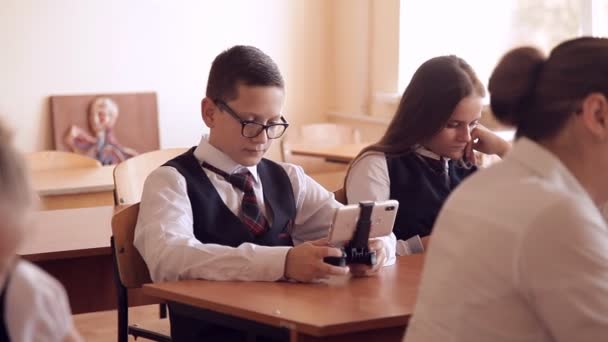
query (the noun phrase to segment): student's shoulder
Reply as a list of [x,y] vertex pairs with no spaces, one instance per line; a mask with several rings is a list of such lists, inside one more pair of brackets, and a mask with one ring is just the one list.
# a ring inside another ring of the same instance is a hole
[[11,275],[11,279],[8,292],[11,292],[11,296],[17,293],[22,300],[31,300],[35,305],[47,303],[50,304],[56,301],[59,296],[65,296],[65,291],[63,287],[57,280],[35,265],[27,261],[21,260],[17,264]]
[[290,163],[284,162],[274,161],[270,161],[277,165],[284,170],[287,175],[292,183],[293,184],[301,184],[308,183],[312,178],[303,170],[302,166]]
[[285,162],[278,161],[266,160],[266,162],[272,163],[278,166],[283,169],[290,178],[291,179],[295,179],[293,178],[300,179],[306,177],[306,174],[301,166],[299,165],[294,164]]
[[[593,269],[608,259],[605,239],[608,227],[602,213],[587,195],[577,191],[566,191],[552,187],[535,186],[533,190],[540,194],[536,195],[528,194],[530,198],[522,199],[522,207],[527,203],[527,207],[522,209],[518,214],[524,216],[524,221],[519,226],[519,246],[517,250],[527,265],[532,265],[531,259],[537,259],[537,269],[551,271],[544,266],[549,262],[560,264],[566,263],[570,265],[570,268]],[[538,206],[538,210],[530,209],[534,206]],[[528,210],[532,213],[527,213],[523,210]]]
[[367,151],[361,155],[356,158],[353,162],[353,167],[360,165],[386,164],[386,155],[384,152],[372,151]]
[[30,341],[33,335],[36,341],[62,341],[72,328],[71,314],[67,295],[62,285],[55,279],[38,267],[26,261],[19,261],[11,274],[7,292],[7,305],[10,309],[11,315],[5,318],[13,339],[21,341]]
[[151,172],[148,177],[174,177],[181,174],[178,169],[170,165],[162,165]]
[[184,176],[174,167],[164,165],[159,167],[154,170],[148,175],[146,179],[146,183],[154,182],[156,184],[162,184],[178,182],[184,180]]
[[552,221],[561,223],[586,222],[583,226],[588,225],[597,225],[604,226],[605,223],[600,212],[589,196],[582,191],[577,191],[567,190],[556,184],[539,182],[539,183],[531,185],[526,194],[529,198],[527,202],[536,204],[540,208],[540,212],[539,216],[550,217]]
[[371,167],[376,167],[380,166],[386,167],[387,163],[386,154],[382,152],[374,151],[368,151],[359,156],[355,159],[352,164],[352,168],[361,168],[365,169]]
[[299,193],[301,190],[313,188],[319,188],[327,191],[310,177],[304,170],[301,166],[295,164],[283,162],[271,161],[284,170],[288,177],[294,189],[295,193]]

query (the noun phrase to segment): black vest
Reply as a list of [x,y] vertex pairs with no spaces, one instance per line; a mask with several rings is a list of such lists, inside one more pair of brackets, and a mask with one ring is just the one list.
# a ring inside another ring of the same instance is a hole
[[478,169],[474,166],[469,168],[458,165],[459,162],[450,160],[448,164],[448,178],[445,174],[444,162],[423,156],[413,152],[399,157],[387,157],[387,163],[390,182],[390,199],[395,199],[399,201],[399,208],[393,232],[398,239],[406,240],[414,235],[426,236],[430,234],[440,209],[448,196],[463,179]]
[[193,153],[194,147],[188,151],[164,164],[175,168],[186,179],[188,197],[191,203],[193,214],[193,229],[195,237],[203,243],[211,243],[234,247],[246,242],[267,246],[289,246],[293,245],[290,234],[291,227],[295,219],[296,213],[295,201],[290,179],[284,169],[280,165],[263,158],[257,166],[257,170],[264,190],[264,201],[267,209],[266,214],[272,223],[266,233],[255,237],[241,221],[224,203]]
[[1,291],[0,298],[0,342],[9,342],[10,340],[8,333],[8,329],[5,318],[6,314],[6,294],[10,279],[8,275],[7,276],[4,286]]

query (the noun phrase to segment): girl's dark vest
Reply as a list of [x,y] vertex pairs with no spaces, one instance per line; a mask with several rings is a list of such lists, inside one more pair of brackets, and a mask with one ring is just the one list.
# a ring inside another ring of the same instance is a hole
[[254,236],[235,214],[226,206],[194,155],[194,147],[188,151],[164,164],[174,168],[185,178],[187,186],[187,193],[191,204],[193,215],[193,229],[195,237],[203,243],[211,243],[235,247],[246,242],[267,246],[288,246],[293,245],[290,233],[296,214],[295,200],[290,179],[284,169],[278,164],[263,158],[257,166],[257,170],[263,187],[266,214],[271,223],[268,231],[258,236]]
[[390,182],[390,199],[395,199],[399,201],[399,208],[393,232],[398,239],[406,240],[414,235],[426,236],[430,234],[440,209],[450,193],[465,178],[477,170],[475,166],[468,168],[458,165],[459,162],[450,160],[448,164],[448,178],[445,174],[444,162],[430,158],[412,152],[399,157],[386,157]]

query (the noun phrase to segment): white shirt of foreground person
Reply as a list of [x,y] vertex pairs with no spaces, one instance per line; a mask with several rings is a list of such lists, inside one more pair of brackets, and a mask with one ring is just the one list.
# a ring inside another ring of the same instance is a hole
[[73,331],[73,326],[71,312],[65,291],[59,282],[34,265],[26,261],[18,261],[8,277],[8,285],[6,292],[4,315],[7,328],[11,341],[28,342],[43,342],[64,341]]
[[[145,183],[138,220],[135,231],[134,244],[146,262],[154,282],[188,279],[263,281],[275,281],[283,278],[286,256],[290,247],[268,247],[245,242],[236,248],[215,244],[203,244],[194,236],[192,207],[188,197],[185,178],[173,167],[161,167],[149,175]],[[280,163],[289,177],[292,185],[297,212],[291,233],[294,244],[326,237],[335,211],[341,204],[335,200],[333,195],[304,173],[301,167],[290,164]],[[208,143],[208,136],[204,135],[193,154],[201,162],[206,162],[230,174],[238,171],[245,167],[236,163],[226,155]],[[228,208],[237,216],[244,192],[235,189],[224,178],[209,170],[201,167]],[[388,259],[385,266],[395,263],[395,240],[393,235],[383,238]],[[254,190],[263,209],[263,189],[255,166],[248,168],[255,179]]]
[[433,341],[536,341],[608,341],[608,229],[597,207],[576,179],[555,156],[539,145],[525,138],[520,138],[503,162],[471,176],[459,186],[445,204],[438,218],[427,254],[415,310],[405,337],[406,342]]

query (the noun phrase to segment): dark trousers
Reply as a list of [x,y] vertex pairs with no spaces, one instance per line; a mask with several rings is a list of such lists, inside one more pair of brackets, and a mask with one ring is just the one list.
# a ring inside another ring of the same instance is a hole
[[171,330],[171,337],[173,342],[198,342],[196,341],[213,342],[217,341],[226,342],[275,342],[282,341],[266,337],[259,336],[246,332],[215,324],[209,323],[200,319],[194,318],[169,310]]

